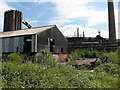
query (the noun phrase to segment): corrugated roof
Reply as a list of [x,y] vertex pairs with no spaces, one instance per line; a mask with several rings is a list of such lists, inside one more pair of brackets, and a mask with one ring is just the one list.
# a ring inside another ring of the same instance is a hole
[[34,28],[21,30],[12,31],[6,32],[0,32],[0,38],[5,37],[19,36],[25,35],[29,35],[43,32],[44,31],[52,28],[56,26],[57,25],[48,25],[50,26],[46,26]]

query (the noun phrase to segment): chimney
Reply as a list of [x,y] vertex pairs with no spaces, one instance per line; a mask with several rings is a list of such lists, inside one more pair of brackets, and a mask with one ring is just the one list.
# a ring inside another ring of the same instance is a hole
[[109,25],[108,23],[109,27],[109,40],[111,41],[115,41],[116,39],[116,35],[115,26],[115,22],[114,9],[113,0],[108,0],[108,17]]
[[11,31],[18,30],[22,29],[22,12],[21,12],[17,10],[9,10],[5,12],[4,15],[4,32]]
[[79,37],[79,28],[77,28],[77,37]]
[[85,37],[84,30],[83,32],[83,37]]

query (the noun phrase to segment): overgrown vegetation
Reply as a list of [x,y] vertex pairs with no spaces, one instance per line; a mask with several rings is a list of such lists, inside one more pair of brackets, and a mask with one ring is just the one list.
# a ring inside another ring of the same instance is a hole
[[[43,55],[38,55],[38,57],[37,58],[33,58],[17,53],[10,54],[8,57],[10,59],[7,61],[3,62],[2,71],[2,87],[5,88],[119,88],[119,76],[120,72],[118,64],[119,60],[117,53],[117,51],[111,52],[101,52],[94,50],[76,50],[76,51],[71,53],[69,56],[69,64],[61,64],[56,60],[53,58],[51,53],[47,52]],[[80,70],[76,69],[73,65],[75,65],[76,64],[75,60],[81,58],[100,58],[98,62],[95,63],[99,66],[93,68],[93,70],[88,69],[91,68],[90,66],[86,67],[87,66],[82,66]]]

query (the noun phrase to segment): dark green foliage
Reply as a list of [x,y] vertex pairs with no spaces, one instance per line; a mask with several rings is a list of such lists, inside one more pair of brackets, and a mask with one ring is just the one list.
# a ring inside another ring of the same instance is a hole
[[104,63],[105,62],[118,63],[119,62],[118,53],[117,51],[113,51],[109,52],[103,52],[100,57],[101,61]]
[[9,55],[8,54],[8,59],[11,61],[19,63],[22,63],[24,59],[24,56],[19,53],[14,53]]
[[[107,66],[101,66],[101,68],[98,68],[101,70],[102,67],[103,72],[99,71],[96,67],[95,72],[90,72],[87,70],[77,70],[71,66],[62,65],[60,64],[56,67],[51,67],[41,66],[34,64],[30,62],[29,62],[22,64],[16,64],[8,62],[4,62],[3,65],[3,70],[2,77],[3,87],[10,88],[45,88],[110,88],[114,87],[112,85],[108,83],[108,81],[114,83],[112,82],[116,82],[117,84],[116,79],[118,79],[112,76],[114,74],[110,74],[110,78],[108,73],[114,71],[117,77],[117,71],[112,70],[111,71],[107,70]],[[115,70],[115,67],[111,66],[111,69],[114,68]],[[105,73],[104,71],[105,69]],[[117,85],[116,86],[117,88]]]
[[118,63],[120,63],[120,49],[119,47],[117,51],[118,59]]
[[100,55],[102,53],[96,50],[90,49],[79,49],[81,50],[76,50],[69,55],[76,58],[76,59],[83,58],[98,58]]
[[76,50],[72,52],[69,56],[69,62],[70,60],[69,64],[72,65],[76,65],[76,60],[82,58],[99,58],[101,53],[102,52],[96,51],[98,50],[86,49],[79,49],[81,50]]
[[[82,66],[79,70],[72,66],[73,65],[68,65],[60,64],[55,60],[53,58],[51,54],[52,53],[46,52],[46,54],[39,59],[39,62],[41,63],[32,63],[30,59],[29,61],[29,57],[22,55],[18,53],[16,55],[16,53],[9,55],[9,57],[10,61],[4,62],[3,61],[2,70],[2,78],[3,88],[118,88],[119,86],[119,82],[118,80],[120,72],[119,70],[119,66],[117,64],[109,63],[104,63],[103,65],[99,59],[98,62],[96,62],[97,67],[91,68],[93,69],[91,72],[90,68],[92,67],[88,66]],[[69,58],[74,58],[78,59],[75,57],[81,57],[85,56],[86,51],[84,51],[84,53],[78,51],[76,51],[78,52]],[[91,54],[96,56],[94,57],[98,57],[98,51],[97,54]],[[81,54],[79,53],[83,53]],[[80,54],[80,56],[78,55]],[[24,61],[25,60],[27,61]]]
[[105,63],[98,66],[98,67],[94,69],[96,72],[105,72],[111,74],[111,75],[120,74],[120,67],[116,64],[109,63]]

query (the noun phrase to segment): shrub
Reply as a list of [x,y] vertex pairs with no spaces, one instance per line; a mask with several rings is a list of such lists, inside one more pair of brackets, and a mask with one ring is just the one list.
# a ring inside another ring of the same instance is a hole
[[70,60],[69,64],[72,65],[76,65],[76,60],[82,58],[99,58],[100,57],[100,53],[102,53],[96,50],[89,49],[85,50],[87,49],[82,49],[80,50],[76,50],[72,52],[69,56],[69,60]]
[[8,54],[8,59],[11,61],[19,63],[22,63],[24,59],[24,55],[22,55],[19,53],[13,53],[9,55]]
[[[27,62],[23,63],[15,63],[12,61],[18,61],[15,59],[23,60],[22,57],[20,58],[21,57],[17,58],[22,55],[18,54],[18,55],[16,59],[11,56],[11,61],[7,62],[3,62],[2,74],[2,78],[3,88],[118,88],[119,83],[117,80],[120,73],[118,65],[110,63],[107,63],[101,64],[92,71],[94,72],[90,72],[89,67],[81,67],[80,71],[70,65],[59,64],[56,60],[54,60],[51,53],[50,52],[46,52],[46,54],[41,58],[42,64],[37,64],[33,63],[28,60]],[[77,53],[79,53],[78,51]],[[99,62],[98,63],[99,65]]]
[[108,60],[109,62],[118,63],[118,57],[117,52],[111,52],[109,53],[108,54]]
[[106,62],[117,63],[119,62],[118,53],[117,51],[112,51],[110,52],[103,52],[100,57],[100,59],[102,62],[102,63]]
[[117,51],[118,57],[118,63],[120,63],[120,49],[119,47]]
[[100,65],[101,64],[101,60],[99,58],[95,63],[95,65]]
[[119,66],[111,63],[105,63],[100,65],[94,69],[96,72],[105,72],[113,75],[116,74],[120,74],[120,71]]
[[40,52],[37,56],[37,61],[39,64],[44,65],[55,67],[56,64],[57,66],[58,60],[55,60],[52,55],[52,53],[48,51],[43,51],[45,52],[41,54]]

